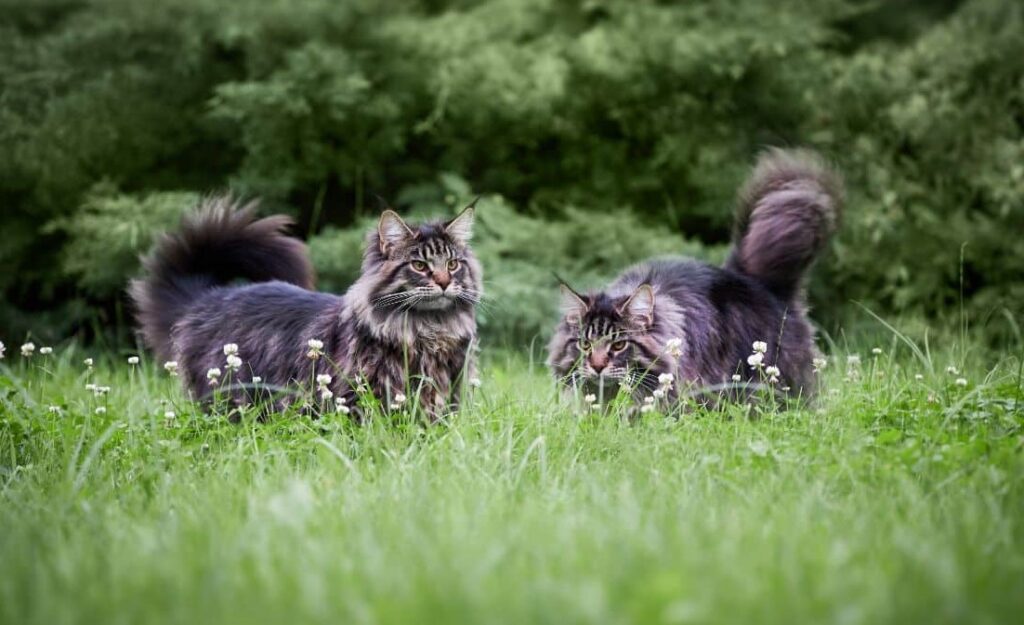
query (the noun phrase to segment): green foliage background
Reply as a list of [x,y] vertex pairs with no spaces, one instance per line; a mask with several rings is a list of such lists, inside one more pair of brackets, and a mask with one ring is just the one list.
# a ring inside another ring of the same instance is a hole
[[826,325],[838,323],[853,299],[883,311],[942,316],[963,300],[970,315],[1000,337],[1024,308],[1024,6],[1012,0],[801,1],[715,0],[685,2],[516,0],[172,0],[0,0],[0,333],[12,343],[29,331],[58,338],[77,332],[127,334],[122,290],[156,231],[174,224],[200,194],[225,188],[264,198],[264,210],[294,214],[311,246],[324,288],[343,289],[354,274],[363,230],[377,209],[374,193],[412,214],[448,212],[482,192],[479,247],[488,272],[487,333],[496,340],[522,342],[543,335],[554,313],[553,271],[594,286],[632,261],[656,254],[686,253],[719,260],[728,241],[732,197],[759,148],[766,145],[811,145],[836,162],[848,178],[849,206],[839,241],[817,272],[811,298]]

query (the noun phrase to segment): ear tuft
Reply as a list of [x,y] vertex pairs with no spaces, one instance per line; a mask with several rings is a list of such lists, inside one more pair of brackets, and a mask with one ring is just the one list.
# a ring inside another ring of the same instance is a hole
[[649,326],[653,321],[655,301],[655,296],[653,288],[648,284],[641,284],[634,292],[624,304],[619,308],[620,314],[634,319],[639,321],[645,326]]
[[589,306],[585,299],[565,284],[560,284],[561,296],[561,311],[565,317],[575,319],[581,319],[588,309]]
[[378,226],[378,232],[382,254],[386,252],[395,245],[415,235],[412,231],[396,212],[389,209],[384,211],[381,215]]
[[475,212],[475,206],[476,200],[468,206],[456,217],[447,223],[444,227],[445,232],[453,239],[457,242],[463,245],[467,244],[472,237]]

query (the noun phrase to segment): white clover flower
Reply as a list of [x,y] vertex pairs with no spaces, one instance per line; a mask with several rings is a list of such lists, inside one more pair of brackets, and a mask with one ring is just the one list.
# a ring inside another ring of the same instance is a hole
[[759,368],[762,364],[764,359],[764,355],[760,352],[756,352],[747,357],[747,363],[753,368]]
[[955,380],[955,384],[958,386],[965,387],[968,385],[968,381],[966,378],[960,377]]
[[860,366],[861,362],[860,356],[856,354],[852,354],[847,356],[847,365],[851,367]]
[[649,396],[644,398],[644,400],[643,400],[645,404],[653,404],[655,400],[654,396]]
[[167,373],[171,376],[178,376],[179,366],[177,361],[172,360],[170,361],[166,361],[163,365],[163,367]]
[[478,377],[473,377],[468,380],[469,386],[473,388],[480,388],[482,385],[482,380]]
[[787,386],[784,386],[780,387],[780,390],[784,392],[789,392],[791,389],[791,387]]
[[918,381],[920,381],[924,379],[924,375],[919,373],[914,375],[914,379]]
[[659,384],[663,387],[670,387],[674,380],[674,375],[671,373],[661,373],[658,377]]
[[767,375],[772,376],[780,376],[780,370],[777,366],[771,365],[764,368],[764,370]]
[[400,405],[404,403],[407,399],[405,395],[401,393],[396,393],[393,398],[393,403],[396,405]]
[[52,405],[48,406],[48,412],[52,414],[59,414],[61,411],[61,407],[56,405]]
[[766,353],[768,347],[766,342],[762,341],[754,341],[752,346],[754,353],[758,353],[762,354]]
[[590,409],[594,411],[597,411],[601,409],[601,404],[596,402],[590,405]]
[[176,418],[176,414],[174,411],[168,410],[169,411],[165,411],[164,415],[165,419],[172,420]]
[[4,343],[0,340],[0,359],[3,359],[4,357],[6,347]]
[[262,377],[258,376],[253,376],[251,381],[252,383],[257,385],[262,383]]
[[652,396],[657,399],[665,398],[666,392],[664,388],[659,388],[652,391]]
[[644,405],[640,408],[641,413],[648,413],[654,410],[655,406],[649,403]]
[[336,404],[341,405],[345,405],[347,402],[346,398],[343,396],[338,396],[335,401],[336,401]]
[[871,349],[871,351],[872,355],[877,356],[881,355],[883,354],[883,350],[879,347],[875,347]]
[[815,357],[812,362],[813,369],[815,373],[819,372],[823,370],[827,367],[828,362],[826,358],[822,357]]
[[94,383],[87,383],[84,388],[88,391],[94,391],[97,389],[97,385]]
[[111,389],[109,386],[101,386],[93,385],[92,389],[94,396],[99,397],[103,396],[109,393]]
[[308,351],[307,352],[307,357],[313,360],[317,359],[323,355],[323,341],[316,339],[309,339],[307,342]]
[[242,363],[242,359],[236,355],[233,354],[228,356],[227,355],[225,367],[228,371],[237,371],[241,367]]
[[960,372],[958,370],[955,366],[951,365],[946,368],[946,373],[952,375],[956,375]]
[[42,355],[48,355],[52,354],[53,350],[53,348],[48,346],[44,346],[39,349],[39,353]]
[[329,400],[333,398],[334,394],[330,389],[324,387],[320,389],[320,395],[322,400]]
[[238,354],[238,345],[235,343],[228,343],[223,345],[223,354],[226,356],[232,356]]
[[99,415],[104,414],[108,411],[107,410],[106,407],[102,406],[98,406],[100,407],[95,408],[95,414]]
[[138,356],[132,356],[127,359],[128,364],[133,366],[139,364],[140,360]]
[[739,382],[742,380],[742,376],[739,374],[733,374],[730,379],[734,382]]
[[21,346],[21,352],[22,356],[27,358],[32,356],[34,353],[36,348],[35,344],[31,342],[27,342]]
[[326,386],[330,384],[332,380],[332,376],[328,374],[318,374],[315,379],[318,386],[322,387]]
[[665,353],[670,356],[676,358],[680,358],[682,355],[682,338],[671,338],[666,342],[665,349]]
[[84,358],[83,363],[86,367],[90,369],[94,366],[94,362],[93,358]]
[[347,415],[350,414],[350,409],[349,407],[342,404],[338,404],[336,408],[337,412]]
[[596,402],[597,398],[595,394],[588,394],[584,396],[584,401],[588,404],[592,404]]
[[219,381],[219,379],[222,374],[221,370],[215,367],[208,369],[206,376],[208,380],[210,385],[216,385]]

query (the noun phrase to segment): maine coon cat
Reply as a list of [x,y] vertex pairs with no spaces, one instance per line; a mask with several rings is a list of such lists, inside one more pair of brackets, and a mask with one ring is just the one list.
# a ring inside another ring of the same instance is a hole
[[782,396],[809,395],[813,390],[814,359],[818,356],[803,290],[804,277],[837,226],[842,199],[842,179],[816,155],[807,151],[773,149],[762,154],[738,198],[732,251],[723,268],[685,259],[657,259],[630,267],[604,290],[581,295],[563,283],[563,316],[549,345],[549,365],[558,381],[581,392],[609,398],[623,385],[639,400],[672,402],[684,394],[706,396],[708,390],[768,386]]
[[144,262],[146,276],[130,285],[142,337],[160,359],[176,362],[187,390],[201,399],[231,383],[236,401],[250,400],[253,387],[275,389],[317,385],[321,395],[354,410],[357,386],[372,391],[385,407],[416,401],[434,419],[456,404],[464,376],[470,375],[476,336],[475,308],[482,294],[482,269],[470,246],[474,216],[473,204],[452,220],[410,225],[390,209],[382,213],[377,228],[367,235],[360,277],[342,296],[314,291],[314,274],[303,243],[284,234],[291,221],[283,215],[257,219],[254,204],[242,206],[228,196],[204,199],[197,211],[183,219],[180,231],[164,235]]

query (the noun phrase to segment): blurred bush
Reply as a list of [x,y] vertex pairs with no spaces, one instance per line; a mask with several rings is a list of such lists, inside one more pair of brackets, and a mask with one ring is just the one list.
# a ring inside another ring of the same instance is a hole
[[709,0],[675,3],[634,0],[347,0],[179,0],[145,4],[129,0],[0,0],[0,201],[4,229],[0,257],[0,329],[14,340],[28,329],[66,333],[81,327],[123,328],[121,287],[135,269],[133,259],[194,195],[226,187],[265,198],[264,209],[296,216],[327,285],[340,289],[351,278],[362,225],[376,212],[374,194],[384,195],[402,211],[452,210],[449,194],[463,201],[474,192],[488,193],[479,242],[492,296],[485,321],[492,335],[522,339],[541,328],[553,304],[551,269],[585,282],[601,280],[632,260],[668,251],[718,255],[729,234],[731,199],[756,153],[764,145],[810,145],[836,161],[848,178],[849,205],[840,240],[810,289],[820,318],[835,323],[856,299],[877,309],[941,315],[963,299],[973,318],[1009,325],[1024,305],[1024,48],[1024,6],[1012,0],[907,0],[896,4],[862,0]]

